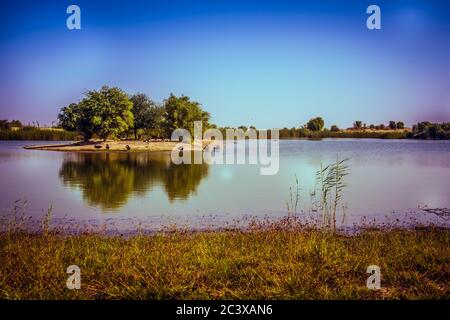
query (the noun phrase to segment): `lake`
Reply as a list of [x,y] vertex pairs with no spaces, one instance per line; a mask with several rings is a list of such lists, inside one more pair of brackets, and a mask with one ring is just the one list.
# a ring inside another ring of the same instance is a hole
[[[290,197],[290,189],[295,190],[297,176],[301,191],[298,215],[313,216],[311,194],[315,187],[315,175],[321,164],[325,165],[340,159],[349,158],[350,173],[345,180],[347,185],[342,196],[346,216],[337,223],[344,225],[374,220],[378,223],[395,220],[424,219],[443,226],[449,226],[448,220],[422,211],[417,207],[426,205],[431,208],[450,208],[450,141],[326,139],[320,141],[302,140],[280,140],[280,168],[278,174],[270,176],[259,175],[259,165],[176,165],[171,163],[168,153],[71,153],[22,149],[24,145],[50,143],[33,141],[0,141],[0,208],[2,215],[10,214],[16,200],[26,200],[26,213],[39,219],[51,205],[54,221],[79,221],[86,225],[108,223],[119,229],[132,229],[140,222],[150,229],[170,224],[185,225],[189,227],[220,226],[232,221],[253,217],[276,218],[287,214],[286,204]],[[238,147],[245,147],[245,143],[238,143]]]

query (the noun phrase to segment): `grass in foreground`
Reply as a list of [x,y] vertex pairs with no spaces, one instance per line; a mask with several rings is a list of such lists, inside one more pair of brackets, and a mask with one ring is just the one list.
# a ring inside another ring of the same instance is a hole
[[[450,298],[450,236],[450,230],[432,228],[393,230],[369,230],[353,236],[345,236],[322,231],[299,228],[286,228],[274,225],[267,228],[259,228],[247,231],[185,232],[181,231],[151,235],[138,235],[127,238],[118,236],[109,237],[96,234],[84,235],[31,234],[23,233],[4,233],[0,235],[0,297],[10,299],[397,299],[446,299]],[[66,285],[66,268],[73,263],[81,267],[81,290],[67,290]],[[373,291],[366,288],[367,267],[374,264],[380,266],[382,275],[381,290]]]

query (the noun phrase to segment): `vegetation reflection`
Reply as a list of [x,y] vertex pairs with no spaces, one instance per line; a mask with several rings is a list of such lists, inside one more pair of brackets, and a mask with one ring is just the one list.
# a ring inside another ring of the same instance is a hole
[[175,165],[170,160],[170,156],[166,153],[76,153],[65,155],[59,174],[64,185],[73,188],[79,188],[82,192],[84,200],[91,206],[99,206],[104,210],[113,210],[124,206],[131,195],[143,196],[155,186],[162,186],[171,202],[180,199],[187,199],[191,194],[195,193],[202,179],[208,175],[208,165],[204,164],[192,165]]

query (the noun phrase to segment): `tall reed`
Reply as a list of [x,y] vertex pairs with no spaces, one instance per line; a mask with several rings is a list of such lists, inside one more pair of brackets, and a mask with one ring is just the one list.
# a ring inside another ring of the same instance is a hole
[[348,175],[349,171],[349,167],[347,164],[348,159],[341,160],[337,159],[335,163],[330,164],[324,167],[323,167],[322,163],[320,168],[316,173],[316,183],[319,187],[320,199],[318,207],[322,216],[322,222],[323,226],[336,230],[336,220],[338,207],[341,202],[343,189],[347,186],[344,181],[344,177]]
[[300,195],[301,191],[298,178],[296,174],[295,176],[295,180],[296,184],[294,190],[294,192],[291,186],[290,189],[290,197],[286,204],[287,205],[288,217],[294,217],[294,219],[297,215],[297,212],[300,201]]

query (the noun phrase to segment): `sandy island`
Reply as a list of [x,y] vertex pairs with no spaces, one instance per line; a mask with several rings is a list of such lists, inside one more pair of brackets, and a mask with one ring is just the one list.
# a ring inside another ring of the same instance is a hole
[[[75,151],[89,151],[94,152],[117,151],[172,151],[178,142],[174,141],[147,141],[125,140],[114,141],[110,140],[105,141],[101,140],[90,140],[92,141],[84,142],[85,141],[64,144],[36,145],[25,146],[24,149],[57,151],[66,151],[70,152]],[[203,141],[203,149],[211,142],[209,141]]]

